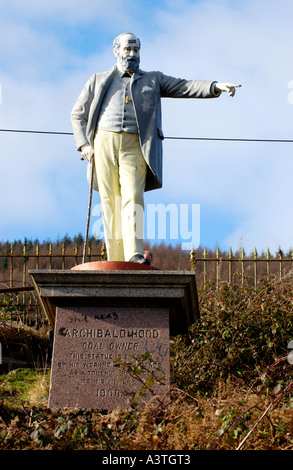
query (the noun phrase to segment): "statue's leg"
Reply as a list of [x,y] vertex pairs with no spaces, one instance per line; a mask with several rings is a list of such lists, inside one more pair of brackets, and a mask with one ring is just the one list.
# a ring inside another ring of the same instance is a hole
[[104,232],[108,261],[125,261],[124,254],[122,231],[121,210],[121,199],[119,175],[119,152],[121,135],[117,133],[99,130],[95,138],[95,166],[99,189],[103,218]]
[[141,151],[138,134],[121,133],[121,146],[119,154],[120,183],[121,187],[122,207],[122,230],[125,260],[128,261],[135,255],[143,255],[143,236],[144,214],[144,194],[147,166]]

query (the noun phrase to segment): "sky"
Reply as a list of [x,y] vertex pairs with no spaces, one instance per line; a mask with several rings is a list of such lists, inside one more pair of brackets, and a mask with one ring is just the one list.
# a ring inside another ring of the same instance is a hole
[[[190,80],[201,79],[242,84],[232,99],[225,93],[218,98],[210,100],[162,99],[164,141],[163,188],[145,194],[146,214],[148,207],[161,204],[165,207],[188,208],[189,233],[194,232],[191,242],[212,249],[227,250],[231,247],[234,252],[243,247],[247,251],[289,251],[293,246],[292,186],[293,162],[293,142],[262,142],[258,140],[292,140],[293,100],[293,4],[291,0],[131,0],[52,0],[46,3],[35,0],[0,0],[0,159],[1,185],[0,208],[0,241],[35,239],[52,241],[85,233],[88,206],[89,188],[86,178],[86,163],[81,161],[73,140],[70,118],[71,110],[84,84],[91,75],[111,68],[115,62],[112,47],[113,39],[122,32],[132,32],[141,39],[141,69],[146,70],[159,70],[165,74]],[[98,222],[99,193],[93,195],[90,236]],[[178,238],[166,240],[174,244],[181,243],[185,228],[178,223]],[[19,130],[57,132],[62,134],[7,132],[9,130]],[[192,207],[201,208],[192,219]],[[200,140],[176,139],[169,137],[195,138]],[[155,238],[149,240],[151,244],[162,241]],[[249,139],[245,141],[233,141],[225,139]]]

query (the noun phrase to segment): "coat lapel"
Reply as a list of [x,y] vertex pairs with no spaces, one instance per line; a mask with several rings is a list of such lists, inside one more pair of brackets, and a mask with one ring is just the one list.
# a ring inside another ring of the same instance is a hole
[[97,121],[99,115],[102,102],[106,92],[111,82],[113,77],[116,70],[116,65],[111,69],[105,73],[103,79],[96,82],[95,88],[95,92],[91,106],[89,116],[87,128],[87,136],[88,140],[93,147],[93,142],[96,131],[96,127]]

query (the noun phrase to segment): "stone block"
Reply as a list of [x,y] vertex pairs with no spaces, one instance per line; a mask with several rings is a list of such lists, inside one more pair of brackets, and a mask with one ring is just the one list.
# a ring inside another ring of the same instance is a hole
[[[105,409],[126,408],[136,397],[139,392],[145,392],[138,401],[140,405],[155,395],[162,399],[169,389],[170,360],[169,347],[169,314],[168,309],[121,307],[116,308],[106,307],[78,307],[58,308],[56,318],[49,407],[54,408],[72,407],[98,409]],[[138,359],[143,364],[138,378],[135,364]],[[128,373],[121,365],[127,363],[131,365]],[[146,353],[152,359],[143,361],[142,356]],[[158,381],[154,380],[154,385],[149,381],[152,376],[157,377]],[[143,388],[146,383],[151,383],[150,390]]]
[[[140,267],[134,263],[125,263],[121,266],[114,263],[88,263],[70,270],[31,270],[30,272],[37,295],[54,331],[54,339],[49,407],[54,408],[74,407],[96,409],[113,409],[118,406],[124,408],[128,406],[144,385],[151,385],[150,390],[140,400],[149,400],[155,393],[161,400],[170,388],[170,336],[187,333],[188,329],[199,316],[198,300],[194,272],[162,271],[144,266]],[[135,369],[135,362],[146,359],[146,354],[149,358],[143,363],[148,369],[141,368],[139,375]],[[128,372],[121,367],[125,362],[134,361]],[[152,383],[151,375],[160,378],[162,383]]]

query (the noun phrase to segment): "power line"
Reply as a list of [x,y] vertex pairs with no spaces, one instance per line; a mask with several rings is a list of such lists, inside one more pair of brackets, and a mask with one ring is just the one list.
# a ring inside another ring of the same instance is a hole
[[293,140],[285,139],[258,139],[238,138],[214,138],[194,137],[165,137],[165,139],[187,140],[193,140],[214,141],[224,141],[245,142],[262,142],[287,143],[292,143],[293,141]]
[[24,130],[6,129],[0,129],[0,132],[4,132],[19,133],[25,133],[40,134],[44,134],[63,135],[73,135],[73,133],[67,132],[48,131],[44,131],[28,130]]
[[[187,140],[210,141],[219,141],[242,142],[256,142],[277,143],[293,143],[293,139],[260,139],[238,138],[223,138],[201,137],[186,137],[166,136],[163,138],[170,140]],[[17,133],[43,134],[52,135],[73,135],[73,132],[48,131],[27,130],[5,129],[0,129],[0,132]]]

